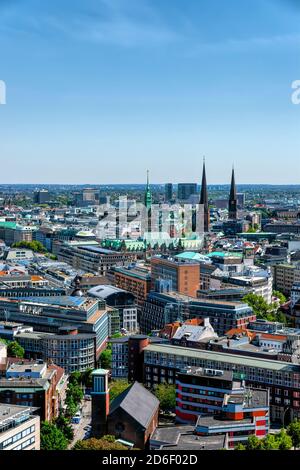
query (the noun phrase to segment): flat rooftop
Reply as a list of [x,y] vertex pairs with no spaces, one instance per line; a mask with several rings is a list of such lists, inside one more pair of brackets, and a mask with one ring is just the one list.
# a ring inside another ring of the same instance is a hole
[[221,353],[197,349],[161,344],[150,344],[143,350],[146,352],[150,352],[162,354],[177,355],[175,356],[188,357],[198,359],[203,359],[209,361],[217,361],[220,363],[228,363],[236,365],[243,365],[247,367],[254,367],[263,369],[267,369],[275,371],[295,372],[300,373],[300,365],[293,364],[288,362],[278,361],[269,359],[255,358],[251,358],[248,356],[239,355],[221,352]]
[[225,447],[225,435],[218,436],[196,436],[194,433],[195,426],[184,425],[183,426],[161,427],[163,428],[158,427],[154,432],[150,440],[150,444],[153,444],[161,450],[217,450]]
[[16,405],[4,404],[0,403],[0,433],[1,431],[1,427],[6,425],[10,420],[19,418],[23,415],[30,414],[34,413],[37,409],[38,408],[20,406]]

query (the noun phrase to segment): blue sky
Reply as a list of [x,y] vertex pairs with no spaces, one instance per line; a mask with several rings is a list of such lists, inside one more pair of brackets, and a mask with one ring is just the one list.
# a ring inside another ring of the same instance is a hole
[[300,107],[291,103],[291,83],[300,78],[300,6],[297,0],[0,0],[0,78],[7,83],[7,104],[0,107],[0,145],[2,168],[0,183],[142,183],[149,167],[151,182],[199,182],[201,177],[202,155],[206,155],[208,183],[229,183],[232,163],[234,161],[238,183],[300,183]]

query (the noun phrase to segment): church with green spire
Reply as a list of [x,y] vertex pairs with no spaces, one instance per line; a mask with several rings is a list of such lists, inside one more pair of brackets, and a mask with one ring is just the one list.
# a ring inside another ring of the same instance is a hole
[[144,204],[148,211],[151,209],[152,201],[152,195],[149,182],[149,170],[147,170],[147,184],[145,194]]

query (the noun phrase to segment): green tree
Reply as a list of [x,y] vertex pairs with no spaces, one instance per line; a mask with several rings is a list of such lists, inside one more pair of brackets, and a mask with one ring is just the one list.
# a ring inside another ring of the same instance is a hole
[[107,348],[101,353],[100,358],[101,367],[105,369],[111,369],[112,357],[112,352],[111,348]]
[[263,450],[278,450],[279,446],[279,442],[277,438],[274,434],[269,434],[262,440],[263,446]]
[[234,450],[239,450],[241,451],[246,450],[246,446],[244,444],[240,443],[238,443]]
[[81,440],[77,441],[73,448],[73,450],[95,450],[93,451],[102,450],[127,450],[127,447],[126,447],[119,443],[115,441],[115,440],[114,436],[105,436],[100,439],[92,438],[91,439]]
[[292,439],[292,441],[294,448],[299,448],[300,446],[300,422],[299,420],[295,420],[287,426],[287,433]]
[[65,416],[66,415],[61,414],[55,419],[54,423],[63,433],[66,438],[69,442],[73,439],[74,435],[74,432],[70,423],[70,419]]
[[263,449],[263,445],[262,440],[258,439],[255,435],[251,435],[248,439],[246,447],[246,450],[261,450]]
[[81,382],[81,372],[77,371],[75,371],[70,374],[68,382],[69,382],[69,385],[79,385]]
[[285,302],[286,304],[287,299],[284,294],[277,290],[274,290],[272,294],[274,298],[275,297],[278,298],[280,305],[284,304]]
[[114,380],[110,382],[110,392],[109,390],[110,396],[110,402],[112,402],[116,397],[130,386],[130,384],[127,380],[123,379],[118,379],[120,380]]
[[55,424],[46,421],[41,424],[41,430],[40,434],[41,440],[41,450],[66,450],[68,445],[68,441],[64,434]]
[[279,442],[279,450],[289,450],[292,448],[293,444],[292,438],[288,435],[285,429],[281,429],[280,433],[276,435]]
[[16,341],[12,341],[8,343],[7,352],[8,357],[12,357],[23,358],[25,353],[25,351],[23,347]]
[[40,241],[21,241],[13,244],[12,247],[18,248],[22,248],[29,249],[35,252],[38,252],[43,253],[47,251]]
[[170,384],[159,384],[155,390],[154,391],[155,396],[157,397],[160,403],[160,409],[163,411],[169,412],[174,410],[176,406],[176,393],[175,386]]

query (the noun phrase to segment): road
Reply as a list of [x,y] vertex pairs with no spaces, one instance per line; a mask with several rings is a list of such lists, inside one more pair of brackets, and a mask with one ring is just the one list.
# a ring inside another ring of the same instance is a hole
[[91,401],[89,401],[83,400],[82,405],[82,416],[81,420],[79,424],[72,424],[72,427],[74,431],[74,437],[72,441],[69,445],[69,449],[71,449],[78,440],[82,440],[85,436],[86,432],[84,429],[87,425],[91,425]]

